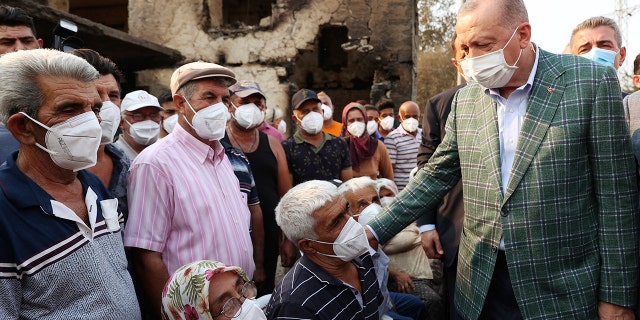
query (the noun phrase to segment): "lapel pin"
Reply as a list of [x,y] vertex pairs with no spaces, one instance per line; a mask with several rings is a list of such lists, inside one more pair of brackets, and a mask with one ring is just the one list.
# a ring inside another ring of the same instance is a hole
[[547,90],[550,94],[553,93],[554,90],[550,85],[547,89]]

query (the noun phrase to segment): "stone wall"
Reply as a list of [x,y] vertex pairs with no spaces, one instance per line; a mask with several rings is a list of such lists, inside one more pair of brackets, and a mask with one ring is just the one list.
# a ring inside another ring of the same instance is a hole
[[[309,88],[316,91],[325,91],[331,96],[337,108],[335,118],[340,119],[340,109],[350,101],[364,99],[375,103],[382,95],[391,98],[398,104],[415,97],[414,46],[416,15],[416,0],[272,0],[271,14],[261,19],[259,25],[247,25],[241,22],[230,23],[230,17],[223,17],[221,7],[228,1],[239,7],[243,0],[190,0],[179,1],[159,0],[129,0],[129,33],[178,50],[187,58],[185,62],[203,60],[222,64],[233,69],[241,79],[253,79],[259,82],[268,97],[267,105],[287,110],[291,93],[300,88]],[[138,86],[148,86],[153,93],[160,86],[168,86],[171,70],[150,70],[138,73]],[[255,22],[257,13],[252,12],[251,17]]]

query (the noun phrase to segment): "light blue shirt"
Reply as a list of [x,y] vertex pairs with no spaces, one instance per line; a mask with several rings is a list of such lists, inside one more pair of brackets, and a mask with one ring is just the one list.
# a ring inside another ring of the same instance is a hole
[[[536,46],[536,55],[534,63],[527,82],[523,85],[519,87],[506,98],[502,97],[498,90],[490,89],[485,89],[485,93],[497,103],[497,109],[501,166],[501,189],[504,196],[510,178],[523,120],[525,116],[528,104],[528,99],[534,80],[537,68],[539,56],[539,51]],[[500,249],[504,251],[504,239],[500,240]]]

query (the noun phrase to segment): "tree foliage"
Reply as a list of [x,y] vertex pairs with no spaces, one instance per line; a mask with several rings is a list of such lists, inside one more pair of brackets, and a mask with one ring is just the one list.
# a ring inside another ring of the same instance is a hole
[[455,31],[456,13],[454,0],[418,0],[419,28],[419,49],[427,51],[437,49],[444,44],[449,42]]
[[418,52],[416,76],[417,100],[419,106],[423,107],[429,98],[451,87],[456,85],[457,79],[457,71],[449,59],[454,55],[449,47],[447,50],[422,51]]
[[455,29],[456,13],[454,0],[418,0],[419,22],[419,41],[416,66],[417,96],[417,102],[422,108],[430,97],[455,85],[457,80],[457,71],[449,60],[454,56],[450,45]]

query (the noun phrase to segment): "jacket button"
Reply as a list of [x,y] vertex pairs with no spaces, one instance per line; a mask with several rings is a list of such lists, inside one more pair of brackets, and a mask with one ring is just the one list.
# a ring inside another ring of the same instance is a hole
[[492,252],[495,253],[498,251],[498,247],[496,246],[492,246]]
[[509,212],[509,210],[505,208],[504,207],[501,211],[501,216],[504,217],[508,216]]

